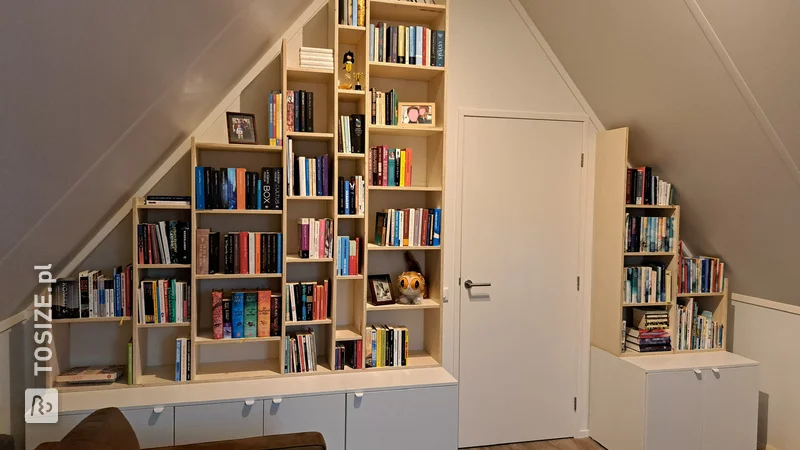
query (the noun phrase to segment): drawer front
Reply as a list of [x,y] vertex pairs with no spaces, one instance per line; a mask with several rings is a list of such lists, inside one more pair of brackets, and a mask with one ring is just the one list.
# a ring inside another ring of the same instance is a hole
[[54,424],[26,424],[25,448],[30,449],[34,449],[42,443],[49,442],[56,442],[62,439],[76,426],[85,418],[90,414],[82,413],[80,414],[71,414],[59,415],[58,422]]
[[431,388],[403,389],[347,394],[347,403],[346,446],[347,450],[373,450],[379,448],[383,450],[455,450],[457,446],[457,386],[444,386]]
[[133,409],[123,410],[122,412],[132,427],[137,437],[141,449],[169,446],[174,446],[174,411],[173,407],[156,407],[154,408]]
[[243,400],[241,401],[175,407],[175,445],[180,445],[263,436],[263,400],[253,400],[250,406]]
[[264,399],[264,434],[268,435],[304,432],[320,432],[323,436],[329,450],[345,450],[345,394],[333,394],[313,396]]

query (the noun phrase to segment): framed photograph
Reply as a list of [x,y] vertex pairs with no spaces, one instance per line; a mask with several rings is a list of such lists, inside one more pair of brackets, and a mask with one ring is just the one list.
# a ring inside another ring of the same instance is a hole
[[234,144],[256,144],[255,114],[227,112],[227,126],[229,143]]
[[398,107],[400,110],[401,124],[406,125],[435,126],[435,103],[399,103]]
[[392,284],[390,275],[386,274],[382,274],[380,275],[369,275],[368,278],[371,295],[371,304],[378,306],[396,303],[392,296]]

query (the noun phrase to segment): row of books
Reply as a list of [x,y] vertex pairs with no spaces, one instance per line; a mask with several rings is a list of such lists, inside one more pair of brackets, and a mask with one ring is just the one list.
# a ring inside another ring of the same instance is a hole
[[398,99],[394,89],[386,93],[370,88],[370,97],[371,105],[370,110],[371,116],[371,124],[376,125],[399,125],[400,121],[398,113]]
[[285,362],[284,369],[285,373],[296,373],[315,372],[317,369],[317,358],[315,332],[310,329],[306,331],[294,332],[285,337]]
[[371,62],[384,62],[411,65],[444,67],[445,61],[445,32],[441,30],[433,30],[423,26],[405,25],[390,25],[386,23],[380,22],[376,24],[370,24],[369,31],[369,53]]
[[301,90],[288,90],[286,101],[287,108],[286,113],[286,126],[288,132],[314,132],[314,97],[313,92]]
[[178,196],[156,195],[149,195],[145,197],[144,205],[148,205],[171,206],[189,206],[191,203],[191,196]]
[[348,116],[340,116],[339,126],[338,153],[350,153],[363,154],[365,150],[365,137],[364,128],[365,114],[352,114]]
[[705,293],[722,292],[724,288],[724,275],[725,263],[721,262],[719,258],[701,256],[692,258],[681,258],[679,265],[679,292],[684,293]]
[[633,308],[632,313],[632,327],[628,329],[624,328],[625,333],[623,340],[623,351],[643,352],[650,352],[671,351],[671,338],[669,332],[669,313],[665,310],[647,310],[639,308]]
[[210,167],[196,166],[195,171],[195,194],[196,210],[214,209],[245,210],[283,210],[282,170],[280,167],[275,168],[263,167],[261,173],[248,171],[244,168],[225,168],[217,169]]
[[408,366],[408,352],[409,332],[408,328],[401,326],[374,325],[367,326],[365,339],[366,355],[366,367],[387,367]]
[[323,320],[328,318],[329,298],[329,280],[325,280],[320,284],[315,282],[289,283],[286,284],[286,309],[285,313],[287,322]]
[[378,146],[370,149],[368,166],[371,172],[370,183],[371,186],[411,186],[412,174],[412,160],[413,152],[412,148],[399,148],[391,149],[386,146]]
[[139,264],[190,264],[190,234],[191,226],[188,221],[162,221],[155,223],[143,223],[137,224],[137,245],[138,253],[137,258]]
[[145,280],[140,282],[139,292],[139,323],[185,323],[191,320],[191,285],[184,281],[180,281],[174,279],[165,279]]
[[669,301],[671,297],[672,275],[670,271],[662,264],[653,264],[648,266],[626,267],[626,276],[623,297],[625,303],[664,303]]
[[233,290],[229,299],[224,297],[224,290],[213,290],[211,294],[212,300],[212,339],[232,339],[277,336],[281,335],[280,309],[281,305],[281,297],[266,289],[258,290]]
[[332,191],[329,180],[332,173],[332,167],[330,166],[329,155],[322,155],[324,156],[308,157],[299,156],[295,158],[293,174],[294,175],[292,196],[328,196],[332,195]]
[[275,146],[283,146],[283,131],[284,127],[283,122],[283,110],[282,106],[283,96],[280,91],[274,91],[269,94],[268,103],[268,145]]
[[90,318],[101,317],[119,317],[132,316],[132,304],[131,299],[133,295],[132,276],[132,264],[124,267],[120,266],[114,269],[111,277],[107,278],[99,271],[80,271],[78,280],[58,279],[53,287],[52,298],[52,319]]
[[416,209],[405,209],[401,210],[391,209],[376,213],[376,218],[373,243],[382,246],[438,246],[440,242],[441,208],[418,208]]
[[351,239],[347,236],[338,236],[337,255],[337,276],[346,276],[359,275],[360,253],[360,238]]
[[175,376],[174,380],[177,382],[184,381],[192,381],[191,366],[192,351],[191,348],[191,339],[185,338],[176,338],[176,353]]
[[645,167],[631,168],[627,169],[626,190],[626,204],[635,205],[672,205],[674,201],[674,190],[671,184],[662,180],[657,176],[652,175],[652,171],[650,167],[644,166]]
[[361,175],[352,177],[348,181],[343,177],[339,177],[339,184],[338,213],[341,215],[357,215],[364,214],[366,210],[365,190],[366,188],[364,179]]
[[677,350],[692,350],[715,349],[722,348],[724,333],[724,325],[720,324],[713,320],[713,314],[709,311],[704,310],[700,311],[698,303],[691,298],[684,301],[679,300],[678,309],[678,318],[677,337],[678,341]]
[[[244,231],[225,234],[222,240],[222,247],[220,247],[220,232],[214,232],[209,229],[197,229],[197,262],[196,273],[200,275],[221,273],[228,274],[277,274],[282,273],[283,262],[282,258],[283,240],[282,233],[274,232],[250,232]],[[222,271],[219,270],[222,263]]]
[[363,341],[360,340],[356,341],[338,342],[335,347],[334,370],[344,370],[346,365],[353,369],[362,369],[363,367],[362,361]]
[[306,47],[301,47],[299,55],[300,59],[300,67],[303,68],[327,70],[333,71],[334,67],[333,53],[333,49]]
[[625,252],[673,252],[675,248],[675,219],[672,217],[635,217],[626,212],[625,247]]
[[306,218],[298,219],[299,235],[299,254],[300,258],[308,259],[333,258],[333,220],[328,218],[324,219]]
[[361,27],[365,26],[366,15],[365,0],[338,0],[338,21],[339,25],[357,26]]

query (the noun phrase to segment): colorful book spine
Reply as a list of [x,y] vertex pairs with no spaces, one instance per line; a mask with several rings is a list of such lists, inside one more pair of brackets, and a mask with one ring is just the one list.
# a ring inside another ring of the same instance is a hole
[[244,294],[244,338],[253,338],[258,336],[258,292],[248,292]]
[[223,338],[226,339],[232,338],[232,303],[230,299],[222,299],[222,309],[223,331]]
[[244,292],[235,292],[232,294],[231,303],[232,327],[232,338],[244,338]]
[[258,318],[257,337],[266,337],[270,336],[271,330],[271,324],[270,322],[272,313],[271,308],[271,291],[267,290],[259,290],[257,294],[258,310]]

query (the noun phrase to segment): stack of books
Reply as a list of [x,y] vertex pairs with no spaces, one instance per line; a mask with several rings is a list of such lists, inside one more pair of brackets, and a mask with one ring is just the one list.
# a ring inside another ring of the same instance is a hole
[[287,299],[285,318],[287,322],[323,320],[328,318],[329,288],[329,280],[325,280],[320,284],[315,282],[291,283],[286,283],[286,301]]
[[365,115],[361,114],[352,114],[349,116],[340,116],[340,120],[339,124],[340,128],[339,132],[338,153],[356,153],[363,154],[365,149],[364,138],[365,140],[364,127]]
[[262,167],[261,173],[248,171],[244,168],[225,168],[217,169],[209,167],[197,166],[195,172],[196,209],[201,210],[211,209],[250,210],[281,210],[283,197],[282,190],[282,168],[276,168]]
[[370,99],[371,103],[370,110],[371,124],[376,125],[398,125],[400,119],[398,113],[398,99],[394,89],[386,93],[370,88]]
[[371,186],[412,186],[412,160],[413,152],[412,148],[392,149],[385,146],[378,146],[370,149],[368,166],[371,172],[370,183]]
[[441,208],[426,209],[425,208],[399,210],[391,209],[376,213],[376,217],[373,244],[383,246],[438,246],[440,241]]
[[[96,270],[80,272],[77,286],[72,282],[59,281],[58,291],[54,300],[59,305],[58,309],[69,317],[53,317],[57,318],[93,318],[130,316],[132,312],[132,299],[134,295],[132,287],[132,266],[130,265],[125,268],[119,267],[115,268],[112,277],[105,277],[102,272]],[[79,306],[79,311],[75,309]]]
[[327,70],[333,71],[334,68],[333,53],[332,49],[306,47],[301,47],[300,52],[300,67],[303,68]]
[[186,323],[190,321],[191,287],[188,282],[171,279],[158,279],[140,281],[139,298],[139,323]]
[[191,202],[191,196],[170,196],[148,195],[145,199],[145,205],[177,206],[189,206]]
[[365,343],[366,351],[366,367],[387,367],[408,366],[408,350],[409,334],[408,328],[401,326],[372,325],[367,326]]
[[175,380],[176,382],[185,381],[191,381],[191,360],[192,356],[191,345],[191,340],[186,338],[176,338],[176,351]]
[[300,258],[308,259],[333,258],[333,220],[328,218],[324,219],[303,218],[298,220],[299,232],[299,237],[298,241]]
[[113,365],[109,366],[86,366],[74,367],[58,375],[55,379],[56,383],[77,384],[107,384],[114,383],[126,370],[126,366],[122,365]]
[[223,298],[224,290],[212,290],[212,318],[213,322],[212,339],[250,338],[257,337],[280,336],[281,332],[280,314],[281,300],[280,295],[273,295],[271,291],[266,289],[258,290],[234,290],[231,295],[231,299]]
[[725,263],[721,262],[719,258],[701,256],[692,258],[682,258],[679,263],[679,293],[721,293],[724,288],[724,273]]
[[360,240],[359,238],[351,239],[347,236],[338,236],[337,255],[337,276],[350,276],[359,274],[359,259]]
[[302,332],[298,332],[292,333],[285,338],[285,364],[284,369],[285,373],[296,373],[313,372],[317,370],[317,362],[315,333],[312,329]]
[[665,264],[652,264],[648,266],[626,267],[626,277],[623,295],[623,301],[626,303],[651,303],[668,302],[671,297],[672,276],[671,272],[667,270]]
[[356,341],[352,341],[337,343],[335,349],[335,357],[334,370],[344,370],[346,365],[347,366],[352,369],[362,369],[362,358],[363,344],[361,340]]
[[660,180],[658,176],[653,176],[650,167],[645,166],[636,168],[627,169],[626,192],[626,204],[633,205],[659,205],[663,206],[672,205],[674,200],[674,190],[671,184],[665,181]]
[[724,330],[724,325],[720,324],[713,320],[713,314],[709,311],[700,311],[698,303],[693,299],[689,298],[685,303],[678,304],[678,327],[677,332],[678,346],[678,350],[688,350],[717,349],[722,348],[723,344]]
[[633,316],[632,327],[627,329],[624,347],[626,351],[641,352],[652,352],[671,351],[671,340],[669,332],[669,313],[665,310],[646,310],[638,308],[634,308],[632,312]]
[[338,213],[341,215],[360,215],[365,213],[365,182],[363,176],[358,176],[350,177],[349,181],[343,177],[339,177],[339,190]]
[[675,219],[672,217],[634,217],[627,213],[626,216],[625,252],[672,252],[675,248],[674,236],[675,232]]
[[445,61],[445,32],[441,30],[433,30],[423,26],[407,25],[390,25],[386,23],[380,22],[376,24],[370,24],[369,31],[369,57],[371,62],[383,62],[410,65],[444,67]]
[[137,225],[137,248],[138,264],[190,264],[190,223],[185,221],[161,221],[157,223],[141,223]]

